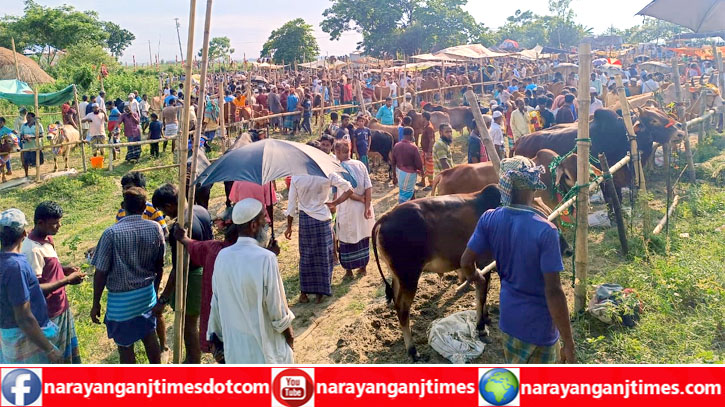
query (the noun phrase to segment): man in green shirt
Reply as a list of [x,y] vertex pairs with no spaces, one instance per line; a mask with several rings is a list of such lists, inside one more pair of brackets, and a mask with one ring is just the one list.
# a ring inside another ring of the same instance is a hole
[[[34,149],[42,146],[42,137],[44,133],[42,125],[36,119],[34,112],[28,112],[26,116],[26,122],[20,128],[19,137],[23,143],[23,149]],[[22,162],[25,174],[25,177],[28,177],[28,170],[30,166],[36,166],[37,151],[27,151],[22,153]],[[40,158],[40,165],[44,164],[44,156],[42,150],[39,154]],[[36,122],[38,126],[37,133],[37,141],[36,138]]]
[[434,145],[433,150],[434,166],[436,175],[444,170],[452,167],[452,158],[450,150],[450,145],[452,142],[452,129],[450,125],[446,123],[439,125],[439,131],[440,137]]

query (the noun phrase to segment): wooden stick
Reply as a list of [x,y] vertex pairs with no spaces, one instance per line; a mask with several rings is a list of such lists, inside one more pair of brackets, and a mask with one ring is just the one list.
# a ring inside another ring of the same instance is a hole
[[[183,339],[186,297],[186,289],[187,275],[184,265],[188,263],[184,260],[185,252],[182,244],[177,241],[177,246],[171,250],[176,250],[176,257],[175,306],[173,360],[175,364],[181,363],[183,355]],[[185,221],[183,210],[186,206],[186,179],[187,159],[188,139],[190,112],[190,99],[184,103],[182,130],[178,145],[179,175],[178,201],[177,206],[182,212],[177,218],[177,222],[181,228],[185,229]],[[185,88],[187,92],[191,92],[192,58],[193,51],[195,18],[196,0],[190,0],[189,23],[187,38],[187,58],[185,62]]]
[[77,90],[76,85],[73,85],[75,105],[76,105],[77,121],[79,135],[81,142],[81,154],[82,160],[83,172],[87,172],[87,165],[85,151],[84,147],[82,130],[81,121],[81,115],[79,110],[79,106]]
[[[13,52],[14,62],[16,74],[16,78],[17,80],[21,80],[20,75],[16,49],[14,39],[14,37],[11,37],[12,50]],[[37,115],[37,110],[36,113]]]
[[165,139],[151,140],[145,140],[133,142],[118,143],[112,144],[114,143],[104,144],[97,144],[97,147],[101,148],[118,147],[140,146],[141,145],[154,144],[161,143],[167,141],[174,140],[178,140],[180,136],[172,136]]
[[226,147],[227,140],[226,140],[225,117],[225,103],[226,103],[224,99],[225,95],[226,82],[226,78],[225,74],[222,78],[222,81],[219,88],[219,97],[218,104],[220,108],[220,115],[219,119],[220,127],[220,136],[224,146],[225,151]]
[[[42,141],[39,135],[39,125],[40,127],[39,117],[36,116],[34,119],[35,137],[36,147],[40,147],[42,145]],[[40,181],[40,165],[41,167],[40,156],[41,152],[39,148],[36,152],[36,170],[35,181],[38,182]],[[34,90],[34,102],[35,114],[39,111],[38,93],[37,86]]]
[[157,170],[172,168],[178,168],[180,164],[170,164],[168,165],[164,165],[139,169],[134,169],[134,171],[141,172],[145,172]]
[[[567,210],[576,202],[577,197],[575,196],[560,204],[546,219],[551,222],[560,216],[563,212]],[[630,155],[626,156],[610,168],[610,173],[613,174],[625,167],[631,160]],[[604,177],[600,175],[591,182],[588,189],[588,193],[592,193],[604,181]],[[481,278],[492,272],[496,267],[496,262],[494,261],[487,265],[484,269],[478,271]],[[457,287],[457,295],[460,295],[471,284],[467,281]]]
[[[682,88],[681,85],[679,69],[679,64],[676,57],[672,59],[673,79],[675,89],[675,94],[677,110],[677,114],[684,126],[685,137],[683,141],[684,141],[688,171],[688,176],[691,182],[694,182],[696,178],[692,152],[690,145],[689,134],[687,130],[687,124],[685,121],[685,108],[683,102]],[[671,143],[667,143],[662,147],[665,154],[665,166],[667,173],[667,196],[668,202],[671,201],[672,195],[672,189],[670,173],[670,167]],[[705,101],[701,99],[701,105]]]
[[[580,188],[578,192],[576,218],[577,217],[575,251],[575,303],[574,308],[575,312],[583,310],[587,303],[587,296],[588,252],[588,233],[589,193],[585,187],[589,182],[589,158],[590,150],[588,113],[589,109],[589,98],[579,97],[579,110],[577,152],[577,186]],[[579,96],[588,94],[590,86],[591,54],[591,45],[583,42],[579,47]]]
[[[706,89],[702,89],[700,95],[700,107],[699,118],[705,117],[706,106],[705,101],[701,99],[706,93]],[[704,122],[699,126],[698,133],[698,146],[702,145],[705,135],[705,126]]]
[[676,195],[673,200],[665,215],[658,223],[652,233],[652,235],[657,235],[663,230],[665,225],[669,222],[669,218],[673,215],[674,211],[680,200],[680,196]]
[[443,92],[443,87],[442,83],[444,82],[445,78],[445,62],[441,62],[441,76],[439,77],[438,84],[438,89],[440,101],[439,102],[441,106],[445,105],[445,96]]
[[636,133],[632,122],[630,110],[622,80],[621,75],[615,75],[615,80],[625,125],[631,139],[630,144],[630,153],[633,160],[635,173],[635,186],[638,186],[642,193],[646,193],[646,182],[644,177],[643,168],[641,161],[636,139]]
[[488,156],[492,163],[497,174],[500,167],[500,159],[491,138],[480,110],[477,98],[473,90],[469,89],[465,94],[466,99],[471,107],[472,112],[480,135]]
[[614,213],[617,226],[618,234],[622,250],[622,254],[626,257],[628,254],[628,243],[625,225],[623,219],[619,197],[616,192],[615,186],[611,175],[610,170],[606,156],[604,153],[600,153],[599,158],[604,180],[605,180],[607,193],[609,202]]

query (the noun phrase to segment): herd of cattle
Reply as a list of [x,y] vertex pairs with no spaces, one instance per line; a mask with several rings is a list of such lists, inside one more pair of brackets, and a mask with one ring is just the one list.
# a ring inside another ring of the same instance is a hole
[[[393,302],[399,321],[408,355],[415,361],[418,357],[410,328],[410,311],[421,274],[425,271],[442,274],[460,268],[460,258],[480,216],[487,210],[500,206],[500,193],[497,187],[498,175],[490,162],[474,164],[462,164],[441,172],[434,180],[432,196],[418,199],[400,205],[380,217],[373,229],[373,249],[378,267],[386,287],[386,299]],[[554,159],[575,149],[577,134],[577,124],[562,124],[521,137],[514,146],[514,153],[528,157],[547,169],[543,179],[548,189],[537,193],[536,209],[546,216],[558,203],[550,191],[555,186],[562,191],[570,190],[576,183],[576,154],[571,154],[551,173],[549,167]],[[626,156],[631,146],[623,119],[612,110],[601,109],[596,111],[590,123],[591,153],[595,156],[604,152],[611,166]],[[664,112],[654,107],[637,109],[635,132],[641,157],[644,163],[653,156],[653,145],[681,141],[685,135]],[[485,332],[485,326],[489,321],[485,305],[490,278],[490,274],[482,281],[476,281],[478,327],[480,332]],[[616,172],[614,177],[617,193],[621,195],[621,188],[629,184],[631,171]],[[380,266],[380,257],[386,263],[392,275],[392,284],[388,283]],[[562,255],[571,255],[568,244],[561,238]],[[492,258],[481,258],[477,263],[481,265],[489,264]],[[471,279],[471,276],[460,273],[459,279]],[[454,108],[457,113],[464,110],[470,108]]]

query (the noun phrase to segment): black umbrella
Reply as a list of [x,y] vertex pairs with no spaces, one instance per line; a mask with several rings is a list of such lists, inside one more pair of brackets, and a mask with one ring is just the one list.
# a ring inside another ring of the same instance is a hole
[[248,181],[263,185],[279,178],[296,175],[309,175],[327,177],[333,173],[343,173],[344,169],[330,156],[317,148],[300,143],[274,139],[266,139],[249,144],[225,154],[200,174],[195,181],[203,187],[221,181]]
[[664,20],[689,28],[698,33],[704,33],[725,30],[725,0],[690,0],[685,3],[679,0],[657,0],[653,1],[636,14],[649,16]]

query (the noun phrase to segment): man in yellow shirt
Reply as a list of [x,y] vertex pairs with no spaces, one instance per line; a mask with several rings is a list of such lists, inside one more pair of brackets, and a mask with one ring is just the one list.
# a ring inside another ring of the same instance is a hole
[[515,142],[521,137],[530,133],[529,121],[528,116],[524,102],[522,99],[517,99],[515,103],[517,109],[513,111],[511,117],[510,122],[513,135]]

